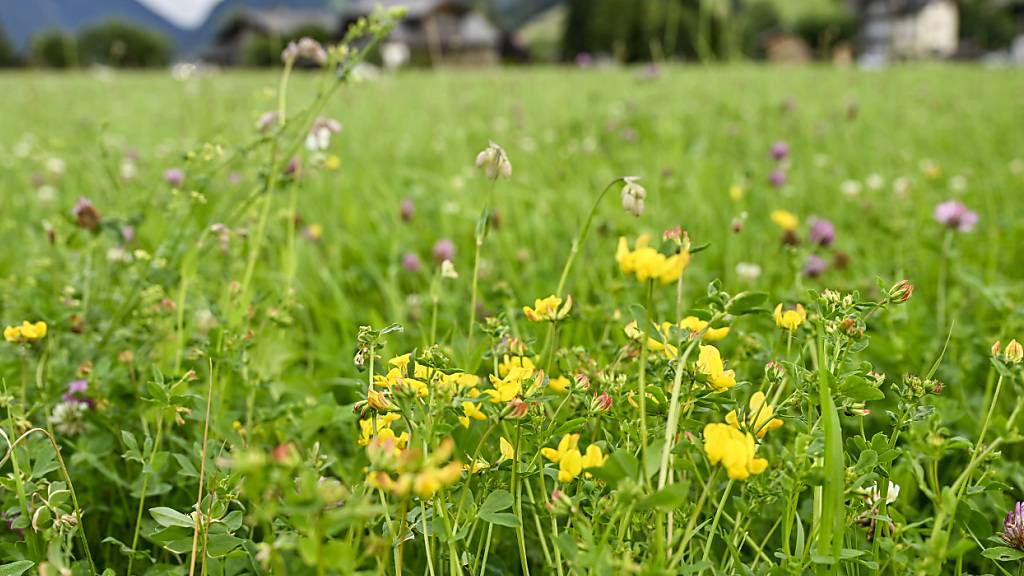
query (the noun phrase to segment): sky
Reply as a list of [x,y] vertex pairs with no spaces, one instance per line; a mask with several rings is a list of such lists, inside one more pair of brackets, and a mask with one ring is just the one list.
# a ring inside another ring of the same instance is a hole
[[212,9],[221,0],[138,0],[143,4],[180,27],[193,28],[203,23],[206,17]]

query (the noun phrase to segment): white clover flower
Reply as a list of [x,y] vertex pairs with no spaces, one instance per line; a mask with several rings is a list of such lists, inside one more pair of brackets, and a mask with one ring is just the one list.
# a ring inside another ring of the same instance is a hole
[[314,121],[307,136],[305,143],[307,149],[312,152],[316,152],[326,150],[330,145],[331,135],[340,132],[342,128],[340,123],[335,120],[324,117],[318,117]]
[[134,180],[137,176],[138,171],[135,162],[128,158],[122,160],[120,167],[120,175],[123,180],[127,181]]
[[640,217],[644,209],[644,201],[646,197],[646,190],[637,182],[639,178],[632,176],[623,178],[624,185],[621,192],[622,205],[624,209],[635,217]]
[[885,182],[884,178],[880,175],[876,173],[872,173],[865,178],[865,183],[868,188],[872,190],[879,190],[884,186]]
[[842,194],[848,197],[855,197],[859,195],[861,191],[861,182],[854,180],[845,180],[840,185],[840,187]]
[[952,191],[960,192],[966,189],[967,185],[967,180],[964,175],[958,174],[950,178],[949,182],[949,186]]
[[1015,158],[1009,162],[1009,169],[1012,174],[1017,175],[1024,173],[1024,160],[1019,158]]
[[50,157],[46,163],[46,170],[52,175],[57,176],[61,176],[65,173],[66,165],[62,159],[57,157]]
[[54,428],[60,435],[71,436],[82,434],[85,430],[84,414],[88,406],[78,401],[64,401],[55,405],[51,413],[50,422]]
[[738,262],[735,269],[737,276],[742,280],[750,282],[757,280],[760,276],[762,271],[761,267],[757,263],[742,262]]
[[512,173],[512,167],[507,155],[501,147],[492,141],[488,146],[476,156],[475,165],[484,170],[486,177],[493,181],[499,178],[509,178]]
[[893,191],[899,198],[904,199],[908,197],[912,183],[910,179],[906,177],[899,177],[893,181]]
[[[873,505],[877,505],[881,498],[880,491],[877,482],[867,489],[866,499]],[[895,483],[890,480],[888,491],[886,498],[886,503],[891,504],[895,502],[898,497],[900,492],[900,488],[899,484]]]

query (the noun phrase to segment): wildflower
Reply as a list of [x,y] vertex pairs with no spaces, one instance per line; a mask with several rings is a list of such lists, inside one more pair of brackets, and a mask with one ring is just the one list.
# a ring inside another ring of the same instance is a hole
[[549,388],[558,393],[563,394],[569,390],[571,383],[569,379],[564,376],[558,376],[558,377],[549,379],[548,386]]
[[773,143],[771,147],[770,152],[772,159],[777,162],[784,160],[789,154],[789,145],[784,141],[780,140]]
[[317,117],[310,128],[305,141],[305,145],[307,149],[313,152],[325,150],[330,146],[331,135],[340,132],[342,128],[340,123],[333,119],[325,117]]
[[454,484],[461,476],[461,463],[455,461],[441,467],[430,466],[417,474],[413,483],[413,490],[420,498],[427,498],[431,497],[444,487]]
[[830,246],[834,242],[835,236],[835,230],[833,225],[829,220],[816,218],[811,220],[809,235],[809,239],[811,243],[826,247]]
[[513,445],[504,437],[500,437],[499,442],[499,446],[500,456],[496,463],[499,464],[505,461],[515,459],[515,451]]
[[[523,418],[527,415],[529,408],[529,404],[518,398],[513,398],[508,403],[502,413],[502,417],[507,419],[518,420]],[[528,395],[532,393],[528,391]]]
[[825,260],[816,254],[811,254],[807,256],[802,273],[809,278],[816,278],[825,272],[827,268],[827,264]]
[[293,63],[301,58],[311,61],[320,66],[326,64],[328,57],[327,52],[320,43],[309,37],[303,37],[297,41],[293,41],[288,44],[282,52],[281,56],[284,63]]
[[1018,550],[1024,550],[1024,502],[1017,502],[1014,507],[1007,515],[1004,521],[1004,528],[1001,537],[1006,544]]
[[851,198],[858,196],[861,191],[861,183],[855,180],[845,180],[840,185],[841,194]]
[[[876,506],[881,500],[881,494],[877,481],[869,487],[865,496],[869,503]],[[888,489],[886,497],[886,504],[893,504],[898,498],[900,491],[900,485],[890,480],[888,483]]]
[[[1024,361],[1024,347],[1015,338],[1009,342],[1006,348],[1002,353],[1002,357],[1005,362],[1011,364],[1018,364]],[[996,356],[999,354],[999,342],[998,341],[993,347],[993,355]]]
[[185,178],[184,172],[178,168],[170,168],[164,171],[163,176],[164,182],[177,189],[183,185]]
[[706,376],[711,387],[719,392],[724,391],[736,385],[735,372],[732,370],[725,370],[723,361],[717,348],[710,345],[700,345],[699,350],[699,354],[696,366],[698,371]]
[[499,363],[498,370],[499,375],[503,378],[510,374],[514,370],[522,370],[524,375],[520,378],[525,378],[531,376],[535,369],[535,365],[530,357],[520,355],[512,356],[505,354]]
[[265,133],[278,124],[280,119],[278,113],[273,111],[262,113],[257,121],[256,126],[257,130],[262,133]]
[[506,403],[517,397],[521,393],[523,380],[526,376],[521,368],[519,369],[510,371],[505,377],[500,379],[490,374],[490,380],[493,388],[483,391],[491,397],[491,403]]
[[446,259],[441,262],[441,277],[447,279],[458,279],[459,276],[451,260]]
[[412,222],[415,215],[415,205],[411,199],[405,197],[400,204],[400,213],[401,219],[405,222]]
[[557,449],[543,448],[541,452],[543,456],[553,463],[558,464],[559,468],[558,481],[565,483],[570,482],[580,475],[584,469],[600,467],[607,460],[597,445],[590,445],[586,451],[586,455],[580,453],[578,448],[579,434],[566,434],[561,439]]
[[880,190],[885,184],[885,179],[880,175],[876,173],[870,173],[865,179],[865,184],[869,189],[874,190]]
[[738,202],[742,200],[744,196],[745,192],[743,185],[733,183],[729,189],[729,196],[734,202]]
[[703,430],[705,452],[711,464],[716,465],[720,463],[726,469],[728,477],[732,480],[746,480],[752,475],[761,474],[767,467],[767,460],[756,457],[756,446],[754,438],[749,432],[743,432],[727,424],[721,423],[708,423]]
[[394,407],[390,400],[388,395],[385,391],[379,390],[369,390],[367,394],[367,404],[374,409],[381,412],[385,412],[390,411]]
[[317,242],[323,237],[323,229],[322,225],[315,223],[306,226],[303,230],[303,235],[309,242]]
[[81,228],[93,231],[97,230],[101,223],[101,216],[99,212],[89,200],[84,197],[80,197],[77,201],[72,211],[74,217],[77,225]]
[[904,303],[910,299],[914,290],[914,285],[907,280],[902,280],[893,285],[888,292],[888,300],[893,303]]
[[4,339],[10,343],[28,343],[40,340],[46,336],[47,332],[47,324],[43,321],[39,321],[32,323],[24,320],[20,326],[7,326],[4,330]]
[[458,418],[460,422],[465,428],[469,428],[470,420],[476,420],[481,421],[486,420],[486,415],[478,408],[476,404],[472,402],[464,401],[462,405],[464,415]]
[[644,209],[644,201],[646,197],[646,191],[637,181],[639,177],[623,177],[624,185],[621,192],[622,207],[629,213],[636,217],[640,217]]
[[442,263],[445,261],[453,261],[455,256],[456,249],[454,243],[445,237],[436,241],[433,247],[432,252],[434,258],[437,262]]
[[796,304],[793,308],[789,308],[784,311],[781,303],[776,306],[773,314],[776,325],[781,328],[791,331],[796,330],[806,319],[807,315],[804,307],[800,304]]
[[77,401],[68,402],[64,401],[55,405],[50,416],[50,423],[57,432],[62,435],[71,436],[80,434],[85,431],[85,424],[84,417],[87,406]]
[[595,395],[591,404],[591,410],[595,412],[606,412],[611,410],[613,406],[613,398],[606,392],[604,392],[599,395]]
[[678,280],[685,270],[690,260],[690,255],[687,249],[667,257],[648,245],[650,241],[650,235],[641,235],[636,241],[635,246],[631,251],[625,237],[620,237],[616,254],[616,259],[622,272],[626,274],[634,274],[639,281],[659,280],[664,284],[669,284]]
[[769,181],[772,186],[776,188],[780,188],[784,186],[786,182],[786,172],[781,169],[775,169],[770,173]]
[[962,202],[951,200],[937,205],[933,215],[934,219],[948,228],[966,233],[973,231],[978,219],[977,213],[969,210]]
[[417,254],[413,252],[408,252],[403,255],[401,262],[402,268],[412,273],[419,273],[421,270],[421,262]]
[[728,334],[730,330],[728,326],[720,328],[710,328],[707,322],[694,316],[688,316],[679,322],[678,326],[682,329],[687,330],[695,334],[705,330],[702,339],[708,341],[718,341],[724,339]]
[[89,397],[85,394],[88,389],[88,381],[80,379],[72,381],[68,384],[67,391],[62,396],[62,402],[79,403],[88,409],[92,408],[95,404],[92,398]]
[[[762,438],[766,435],[768,431],[781,427],[785,422],[778,418],[774,418],[774,407],[767,403],[763,392],[759,391],[752,395],[749,401],[749,411],[746,418],[747,429],[754,432],[758,438]],[[728,412],[725,421],[737,429],[741,429],[737,414],[735,410]]]
[[785,210],[777,209],[770,212],[770,219],[783,230],[787,232],[795,231],[799,224],[799,218],[791,212]]
[[341,165],[341,160],[337,155],[331,154],[324,161],[324,166],[327,170],[331,171],[335,171],[339,169]]
[[757,280],[761,274],[761,268],[757,263],[739,262],[736,266],[736,273],[739,278],[745,281],[751,282]]
[[374,376],[375,385],[390,389],[396,389],[400,391],[408,391],[418,397],[425,397],[429,394],[429,390],[426,384],[417,378],[413,378],[407,377],[406,372],[398,368],[391,368],[385,376],[377,375]]
[[527,318],[532,322],[556,321],[564,319],[570,312],[573,304],[571,296],[568,295],[563,306],[561,297],[552,295],[545,298],[535,300],[534,307],[524,306],[523,311]]
[[491,180],[496,180],[500,177],[505,178],[510,178],[512,171],[512,167],[507,155],[503,149],[494,142],[490,142],[488,146],[476,156],[475,165],[479,168],[483,169],[487,178]]

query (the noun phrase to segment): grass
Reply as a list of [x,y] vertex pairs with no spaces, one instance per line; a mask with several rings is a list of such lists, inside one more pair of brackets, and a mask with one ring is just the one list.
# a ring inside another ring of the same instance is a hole
[[[275,73],[202,73],[182,82],[165,73],[17,73],[0,76],[5,103],[0,115],[0,317],[6,325],[45,319],[46,338],[0,349],[6,436],[12,441],[34,426],[54,434],[63,462],[42,433],[28,436],[4,464],[0,493],[11,529],[0,535],[0,555],[19,573],[49,565],[122,574],[516,573],[665,572],[780,574],[1016,573],[1023,554],[1000,540],[1001,522],[1024,486],[1017,432],[1021,377],[1005,343],[1021,332],[1021,213],[1024,75],[1014,70],[909,65],[883,71],[735,66],[663,68],[655,79],[640,70],[544,68],[404,73],[343,85],[320,112],[345,126],[320,157],[300,147],[310,119],[302,111],[327,84],[313,72],[293,72],[282,99]],[[766,471],[733,480],[712,461],[706,426],[745,409],[753,392],[764,391],[785,424],[756,440]],[[619,270],[615,256],[618,239],[677,227],[687,230],[693,254],[679,285],[651,285]],[[677,329],[661,335],[650,324],[691,315],[732,327],[717,346],[739,383],[720,392],[710,385],[702,347],[690,346],[682,365],[660,351],[669,342],[686,351],[692,334]],[[519,353],[536,363],[513,396],[529,404],[525,420],[509,418],[512,407],[490,402],[488,376]],[[554,463],[540,453],[575,433],[581,457],[592,444],[608,459],[568,482],[558,478],[571,447]],[[600,191],[621,176],[640,176],[647,195],[641,218],[623,212],[616,185],[586,221]],[[555,324],[531,324],[520,308],[555,292],[573,296],[572,312]],[[960,199],[980,216],[973,233],[948,231],[932,217],[938,202]],[[472,162],[490,140],[502,145],[513,166],[512,177],[491,183]],[[769,214],[780,208],[798,215],[801,246],[785,247]],[[779,302],[806,306],[808,320],[790,334],[769,313]],[[431,250],[442,237],[454,241],[457,279],[443,278]],[[837,230],[832,247],[814,247],[806,241],[811,218],[828,218]],[[71,208],[86,196],[104,221],[95,234],[77,225]],[[261,139],[255,122],[284,102],[290,125]],[[471,314],[475,240],[482,212],[491,216],[480,250],[476,313]],[[78,413],[61,412],[69,381],[88,381]],[[390,359],[414,351],[422,368],[386,378]],[[481,377],[475,386],[443,384],[440,374],[456,371]],[[830,264],[817,279],[800,273],[812,252]],[[294,142],[303,161],[298,177],[280,172]],[[901,278],[916,286],[906,304],[886,293]],[[481,408],[486,420],[460,425],[464,401]],[[559,286],[571,245],[588,224],[563,288]],[[790,157],[777,165],[767,153],[776,140],[788,142]],[[360,404],[374,388],[386,391],[387,409]],[[162,174],[174,166],[186,173],[183,187],[167,185]],[[477,475],[454,471],[481,458],[488,462]],[[398,456],[384,429],[406,434]],[[564,394],[545,385],[560,375],[571,384]],[[778,166],[788,178],[780,189],[767,183]],[[740,262],[760,265],[757,279],[738,272]],[[416,206],[411,222],[400,217],[403,198]],[[888,478],[900,485],[899,497],[887,505]],[[359,445],[361,416],[375,440]],[[623,331],[631,319],[650,340]],[[864,495],[875,484],[884,495],[878,503]],[[418,271],[402,266],[410,252],[418,257]],[[501,439],[516,453],[502,462]],[[405,379],[426,382],[424,397]]]

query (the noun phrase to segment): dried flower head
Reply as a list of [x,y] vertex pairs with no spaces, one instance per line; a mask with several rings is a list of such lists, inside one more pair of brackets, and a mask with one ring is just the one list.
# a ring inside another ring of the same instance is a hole
[[304,37],[296,41],[290,42],[282,52],[282,61],[287,64],[295,62],[301,58],[312,62],[322,67],[328,61],[328,54],[321,44],[315,40],[309,37]]
[[88,199],[84,197],[80,197],[77,201],[72,211],[74,217],[78,226],[91,231],[96,231],[100,226],[102,219],[100,213]]
[[636,217],[642,216],[644,208],[644,201],[646,197],[646,190],[638,183],[639,177],[630,176],[623,178],[624,185],[621,192],[622,206],[629,213]]
[[488,146],[476,156],[475,165],[479,168],[483,169],[486,177],[492,180],[497,180],[499,177],[504,178],[509,178],[512,173],[512,166],[505,151],[500,146],[491,141]]

